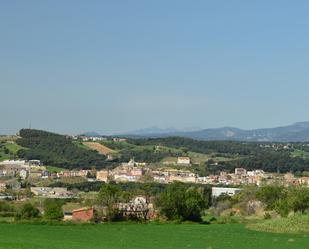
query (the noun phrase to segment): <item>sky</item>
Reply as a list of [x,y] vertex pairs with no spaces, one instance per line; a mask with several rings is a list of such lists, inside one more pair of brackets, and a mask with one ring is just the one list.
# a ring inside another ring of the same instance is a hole
[[75,134],[87,131],[94,131],[104,134],[111,134],[155,126],[163,128],[172,127],[180,128],[195,127],[208,128],[230,126],[247,129],[278,126],[309,120],[309,31],[309,1],[267,0],[220,0],[216,1],[182,0],[114,0],[106,1],[60,0],[18,0],[2,1],[0,7],[0,134],[11,134],[28,127],[63,133]]

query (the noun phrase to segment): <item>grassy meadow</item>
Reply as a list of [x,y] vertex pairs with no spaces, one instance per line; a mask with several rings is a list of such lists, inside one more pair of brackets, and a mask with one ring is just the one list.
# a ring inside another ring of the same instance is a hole
[[16,142],[10,141],[5,141],[7,142],[2,142],[2,144],[0,144],[0,161],[2,161],[12,159],[15,157],[19,149],[23,148],[15,143]]
[[301,150],[295,150],[290,154],[294,157],[300,157],[306,159],[308,159],[309,157],[309,152]]
[[221,225],[175,224],[127,224],[120,223],[116,224],[86,225],[41,225],[19,224],[0,224],[0,249],[67,249],[77,248],[86,249],[140,249],[144,248],[155,249],[180,249],[184,248],[201,249],[229,249],[233,248],[242,249],[284,249],[286,248],[301,249],[309,247],[309,238],[305,235],[292,235],[267,233],[248,230],[242,225],[236,224]]
[[249,224],[248,227],[255,230],[262,231],[280,233],[288,233],[293,234],[298,233],[309,234],[309,214],[305,215],[298,213],[294,214],[289,217],[280,217],[273,219],[265,220],[255,223]]

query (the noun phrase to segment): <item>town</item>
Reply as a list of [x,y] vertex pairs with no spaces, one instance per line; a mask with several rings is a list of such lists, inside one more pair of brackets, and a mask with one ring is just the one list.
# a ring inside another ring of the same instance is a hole
[[144,162],[135,162],[133,158],[127,163],[123,163],[111,170],[89,170],[85,169],[55,172],[48,171],[46,167],[38,160],[7,160],[0,162],[0,177],[7,180],[1,180],[0,186],[3,192],[7,186],[17,189],[19,184],[16,185],[17,179],[33,181],[43,179],[48,179],[55,181],[65,178],[82,178],[86,181],[93,182],[93,181],[108,182],[156,182],[166,184],[176,181],[187,183],[207,184],[212,185],[228,186],[255,185],[259,186],[263,184],[269,185],[272,184],[278,184],[286,186],[293,185],[309,185],[309,177],[306,176],[298,177],[291,173],[279,174],[281,173],[267,173],[262,170],[258,170],[248,171],[243,168],[235,168],[234,173],[229,173],[222,171],[217,175],[210,175],[201,177],[197,174],[190,171],[190,157],[180,157],[175,165],[180,166],[185,166],[187,169],[181,169],[173,168],[173,165],[167,165],[164,161],[161,168],[152,169]]
[[87,223],[91,224],[121,222],[163,223],[188,221],[204,224],[250,223],[252,219],[259,221],[252,226],[257,230],[259,222],[266,220],[284,219],[289,216],[295,217],[297,224],[309,209],[309,142],[251,142],[227,141],[204,141],[181,137],[149,138],[139,138],[108,136],[64,135],[33,129],[23,129],[15,135],[0,136],[0,221],[16,224],[27,222],[34,223],[55,222],[55,224],[74,224]]
[[[296,177],[291,173],[279,174],[281,173],[267,173],[262,170],[254,170],[250,171],[243,168],[235,168],[234,172],[230,173],[223,171],[216,175],[201,176],[189,170],[192,165],[189,157],[178,157],[176,163],[168,162],[163,162],[161,167],[151,168],[146,162],[137,162],[133,159],[126,163],[123,163],[113,169],[98,170],[92,169],[69,170],[65,171],[54,172],[43,165],[40,160],[5,160],[0,163],[0,199],[7,200],[24,200],[28,195],[23,183],[27,182],[32,196],[44,198],[57,199],[73,199],[79,196],[79,191],[71,191],[64,187],[48,187],[54,182],[69,180],[73,182],[83,182],[126,183],[131,182],[140,183],[151,182],[163,184],[169,184],[173,182],[180,182],[200,185],[199,184],[212,186],[212,196],[217,197],[224,195],[232,196],[241,191],[242,187],[249,185],[261,186],[266,185],[299,186],[309,186],[309,176]],[[133,213],[139,217],[145,219],[152,219],[156,217],[156,212],[154,204],[148,196],[138,195],[133,197],[128,203],[118,203],[117,207],[124,215],[129,216]],[[93,219],[94,215],[94,206],[86,206],[70,210],[64,210],[64,220],[89,221]],[[177,169],[176,166],[181,166],[183,169]],[[44,183],[49,183],[45,187]]]
[[270,249],[309,249],[309,118],[308,107],[309,1],[172,1],[124,1],[94,0],[90,1],[13,0],[0,2],[0,83],[0,249]]

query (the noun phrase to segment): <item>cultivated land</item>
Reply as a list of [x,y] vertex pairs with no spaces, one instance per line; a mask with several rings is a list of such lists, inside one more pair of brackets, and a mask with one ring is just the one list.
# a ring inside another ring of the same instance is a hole
[[245,229],[243,225],[234,224],[230,225],[208,225],[186,224],[176,225],[170,224],[158,225],[152,224],[148,225],[140,224],[121,224],[84,225],[40,225],[18,224],[0,224],[0,249],[67,249],[77,248],[86,249],[140,249],[144,248],[153,249],[180,249],[184,248],[203,249],[229,249],[233,248],[242,249],[303,249],[309,247],[309,238],[305,235],[296,235],[276,234],[252,231]]
[[115,151],[97,142],[84,142],[83,144],[87,146],[91,149],[96,151],[100,154],[106,155],[115,153]]

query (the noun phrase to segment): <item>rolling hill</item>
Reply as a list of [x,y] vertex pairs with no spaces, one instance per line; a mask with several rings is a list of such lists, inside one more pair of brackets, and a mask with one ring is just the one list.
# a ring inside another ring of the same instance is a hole
[[154,133],[145,133],[143,129],[143,133],[134,132],[134,134],[126,134],[121,136],[137,138],[135,137],[155,138],[177,136],[190,138],[200,140],[226,140],[239,141],[276,142],[304,142],[309,141],[309,122],[299,122],[292,125],[272,128],[256,129],[251,130],[247,130],[231,127],[216,128],[210,129],[206,129],[195,131]]
[[51,165],[67,169],[88,168],[96,167],[97,169],[107,167],[106,157],[93,150],[89,150],[85,145],[85,148],[74,143],[71,139],[66,136],[44,131],[31,129],[22,129],[20,132],[20,138],[15,142],[26,149],[21,149],[16,153],[19,157],[27,160],[36,159],[40,160],[46,165]]

